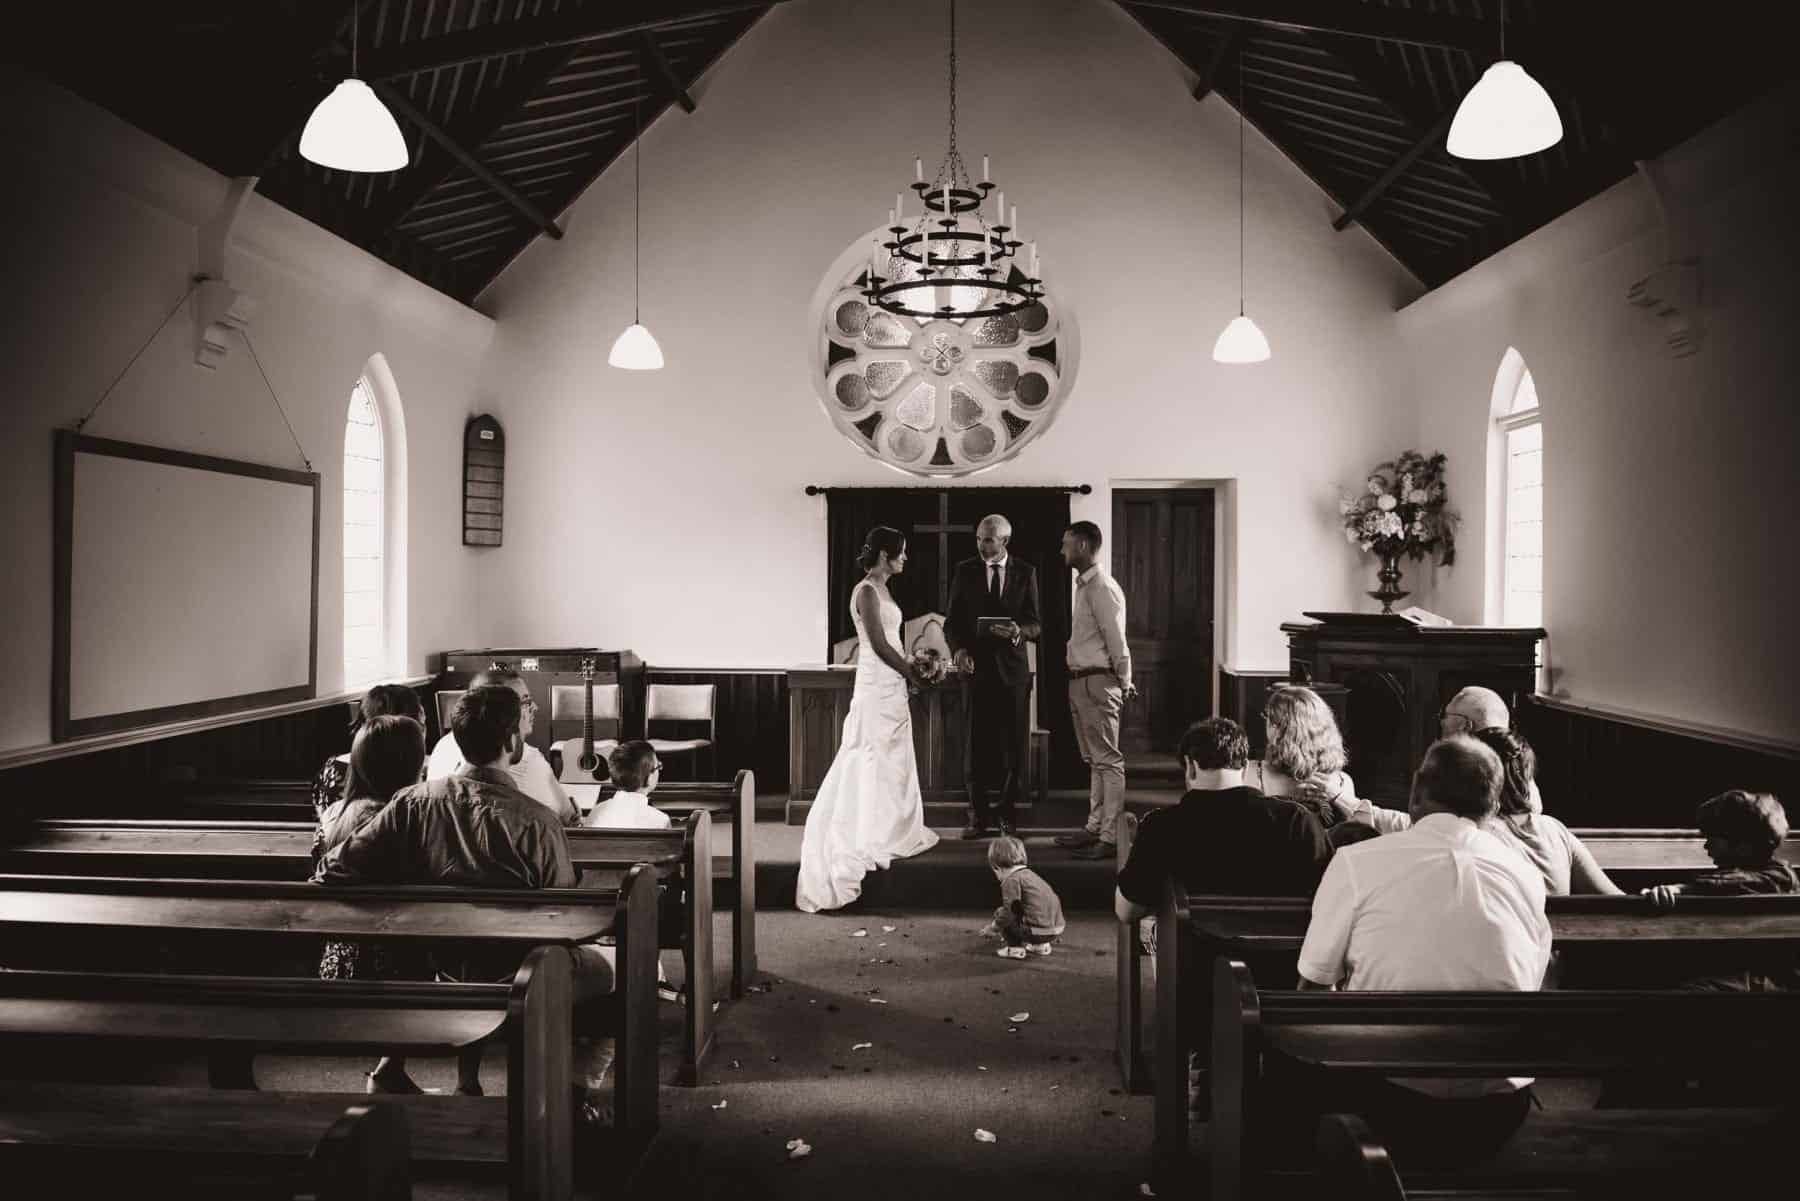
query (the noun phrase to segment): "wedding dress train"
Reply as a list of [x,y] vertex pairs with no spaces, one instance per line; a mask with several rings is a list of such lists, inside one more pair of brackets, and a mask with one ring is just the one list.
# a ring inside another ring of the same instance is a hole
[[[908,681],[874,653],[852,594],[852,616],[859,642],[854,689],[839,748],[809,812],[804,829],[795,906],[805,912],[837,909],[860,896],[863,876],[871,869],[886,869],[893,859],[912,856],[935,846],[938,837],[925,826],[913,740]],[[882,625],[891,646],[901,647],[901,610],[884,589],[878,590]],[[875,588],[865,580],[858,588]]]

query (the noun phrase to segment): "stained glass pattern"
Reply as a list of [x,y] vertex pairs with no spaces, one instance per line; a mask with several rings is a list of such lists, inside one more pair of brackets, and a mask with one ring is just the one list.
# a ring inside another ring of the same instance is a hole
[[1013,457],[1051,424],[1072,380],[1071,331],[1054,298],[1006,316],[960,320],[904,318],[876,310],[863,299],[860,289],[868,241],[864,238],[857,253],[843,256],[844,272],[814,305],[814,328],[820,332],[817,382],[827,415],[858,449],[916,476],[950,478],[986,469]]

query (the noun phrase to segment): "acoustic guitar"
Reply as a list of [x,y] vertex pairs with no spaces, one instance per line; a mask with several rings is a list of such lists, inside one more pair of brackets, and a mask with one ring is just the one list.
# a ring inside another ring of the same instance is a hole
[[562,740],[555,745],[562,761],[558,781],[567,784],[589,784],[605,781],[610,777],[606,759],[597,753],[594,742],[593,679],[596,669],[593,658],[584,658],[581,663],[584,689],[583,731],[581,737]]

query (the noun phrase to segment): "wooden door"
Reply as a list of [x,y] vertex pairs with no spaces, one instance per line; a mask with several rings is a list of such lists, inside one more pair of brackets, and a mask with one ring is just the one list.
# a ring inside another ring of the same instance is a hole
[[1123,708],[1121,746],[1126,755],[1174,751],[1185,726],[1211,714],[1213,660],[1214,538],[1214,492],[1209,488],[1113,490],[1111,571],[1125,593],[1128,641],[1139,699]]

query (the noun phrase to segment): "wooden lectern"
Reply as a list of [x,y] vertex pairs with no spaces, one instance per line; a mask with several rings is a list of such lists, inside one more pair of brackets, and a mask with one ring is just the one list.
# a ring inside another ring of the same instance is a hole
[[1474,684],[1494,689],[1516,714],[1520,701],[1536,691],[1537,651],[1544,629],[1418,625],[1399,615],[1307,612],[1314,621],[1282,624],[1290,644],[1290,679],[1296,683],[1319,682],[1340,685],[1346,690],[1344,735],[1350,758],[1349,769],[1361,796],[1390,807],[1405,808],[1413,772],[1437,734],[1440,708],[1460,689]]

